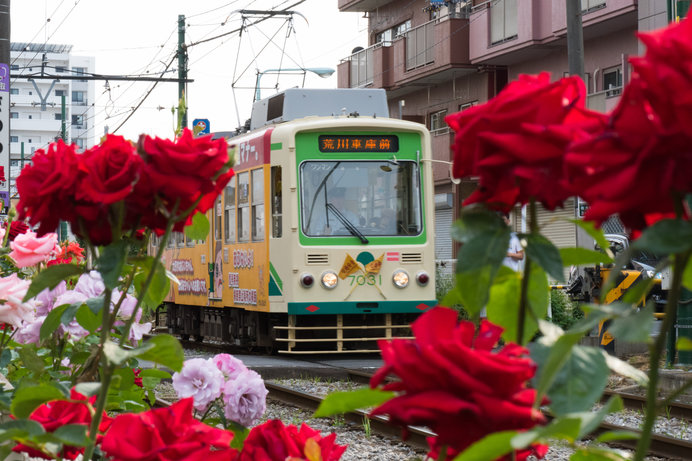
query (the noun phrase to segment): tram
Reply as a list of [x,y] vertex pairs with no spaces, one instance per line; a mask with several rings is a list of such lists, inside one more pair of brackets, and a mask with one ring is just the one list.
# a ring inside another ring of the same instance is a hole
[[164,252],[164,265],[178,278],[164,303],[169,332],[186,338],[205,339],[288,354],[376,352],[376,340],[411,336],[409,325],[416,316],[437,304],[435,297],[434,210],[429,131],[421,124],[389,118],[384,89],[290,89],[254,104],[249,132],[228,138],[229,145],[236,145],[235,175],[208,214],[211,229],[207,240],[195,241],[175,233]]

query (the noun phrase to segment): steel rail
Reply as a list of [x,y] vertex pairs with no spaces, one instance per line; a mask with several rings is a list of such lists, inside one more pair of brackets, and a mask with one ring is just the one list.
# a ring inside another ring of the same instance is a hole
[[[645,396],[620,391],[612,390],[606,390],[603,394],[603,401],[612,396],[617,395],[622,398],[625,408],[636,410],[641,410],[645,404],[646,400]],[[667,405],[665,410],[660,413],[662,415],[684,419],[688,420],[692,420],[692,405],[681,402],[672,402],[671,404]]]
[[[324,398],[296,390],[288,387],[265,381],[265,385],[269,392],[267,399],[278,401],[287,404],[314,411],[318,408]],[[362,425],[365,417],[369,420],[371,430],[380,434],[401,439],[402,431],[400,427],[390,425],[386,417],[378,416],[369,416],[366,411],[358,410],[354,410],[343,414],[345,420],[358,425]],[[408,438],[403,441],[413,447],[424,450],[430,450],[425,438],[435,436],[433,432],[422,428],[408,426]]]

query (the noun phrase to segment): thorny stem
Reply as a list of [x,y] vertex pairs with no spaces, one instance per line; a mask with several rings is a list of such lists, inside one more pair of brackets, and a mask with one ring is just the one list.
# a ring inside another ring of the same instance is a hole
[[665,346],[667,333],[675,321],[682,280],[682,276],[686,263],[690,256],[689,252],[674,255],[673,278],[665,309],[665,314],[660,331],[650,353],[650,362],[649,381],[647,392],[645,419],[635,453],[634,461],[643,461],[647,453],[651,440],[652,431],[657,415],[658,407],[656,397],[659,378],[659,359],[663,353]]
[[[528,289],[532,260],[526,256],[523,276],[521,282],[520,304],[518,311],[517,334],[517,342],[520,346],[524,344],[524,332],[527,312],[528,310]],[[530,218],[529,223],[530,229],[530,233],[533,234],[537,232],[537,217],[535,200],[531,199],[529,203],[529,210]]]

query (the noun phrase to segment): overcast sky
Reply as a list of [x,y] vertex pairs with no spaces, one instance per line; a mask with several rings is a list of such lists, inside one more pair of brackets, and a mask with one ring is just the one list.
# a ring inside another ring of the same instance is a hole
[[[241,10],[287,9],[300,0],[120,0],[113,2],[101,0],[11,0],[11,40],[15,42],[56,43],[73,45],[73,55],[95,56],[96,73],[122,75],[146,74],[158,76],[175,54],[178,42],[177,23],[178,15],[185,14],[187,23],[185,43],[189,45],[239,28],[242,22]],[[188,86],[189,125],[196,118],[209,118],[212,131],[232,130],[249,118],[257,72],[277,68],[308,68],[327,67],[335,69],[340,59],[347,57],[355,46],[366,46],[367,20],[357,13],[339,13],[336,0],[308,0],[292,9],[302,14],[294,16],[290,31],[284,18],[270,19],[247,29],[242,37],[235,33],[189,48],[189,78],[194,79]],[[135,140],[141,132],[170,138],[175,124],[170,108],[177,104],[178,83],[159,83],[139,109],[116,133]],[[113,132],[154,84],[112,81],[108,90],[103,81],[96,81],[96,120],[93,133],[96,138],[103,134],[105,124]],[[308,72],[304,87],[336,88],[336,74],[324,79]],[[267,74],[261,78],[262,98],[274,94],[278,76]],[[302,85],[303,75],[286,75],[278,79],[279,90]],[[171,67],[167,77],[177,77],[177,60]],[[256,17],[247,19],[246,23],[257,21]]]

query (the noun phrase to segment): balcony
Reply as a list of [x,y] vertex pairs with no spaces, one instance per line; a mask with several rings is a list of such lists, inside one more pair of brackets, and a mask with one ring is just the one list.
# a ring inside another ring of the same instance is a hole
[[394,0],[338,0],[338,7],[339,11],[344,12],[367,12],[372,11],[385,5],[392,2]]
[[10,119],[10,128],[12,131],[17,130],[32,131],[36,132],[41,131],[48,131],[54,133],[60,132],[61,126],[61,120],[39,119],[18,118],[16,119]]
[[609,88],[609,89],[593,93],[587,95],[586,105],[588,109],[599,112],[606,113],[611,111],[616,106],[620,99],[622,87]]
[[[450,146],[452,146],[454,142],[454,132],[449,129],[444,130],[438,130],[431,135],[431,143],[433,159],[448,162],[452,160],[452,151]],[[432,165],[433,179],[435,184],[450,182],[450,168],[448,164],[434,162]]]
[[477,69],[469,63],[469,50],[468,19],[462,15],[453,15],[431,21],[408,31],[402,36],[390,42],[379,43],[356,53],[342,60],[338,67],[338,84],[339,88],[372,87],[396,90],[412,84],[421,85],[431,85],[447,81],[464,74],[473,72]]
[[[637,28],[637,16],[638,0],[582,0],[582,20],[584,40],[592,39],[605,34],[610,33],[626,28]],[[566,7],[564,1],[553,2],[552,13],[552,33],[558,37],[566,36]]]
[[[517,63],[539,59],[555,51],[555,47],[565,47],[566,27],[566,8],[564,0],[515,0],[511,2],[506,0],[496,9],[491,9],[491,3],[487,1],[477,5],[471,13],[470,24],[471,47],[470,52],[470,59],[472,63],[495,65],[512,65]],[[590,40],[628,28],[637,29],[637,0],[582,0],[582,20],[584,41]]]

